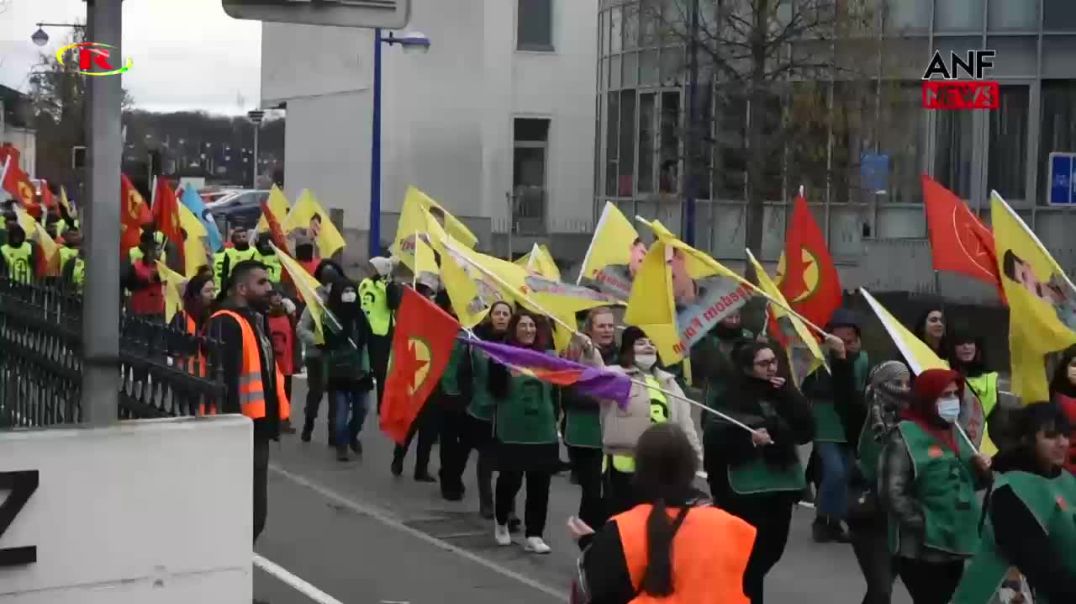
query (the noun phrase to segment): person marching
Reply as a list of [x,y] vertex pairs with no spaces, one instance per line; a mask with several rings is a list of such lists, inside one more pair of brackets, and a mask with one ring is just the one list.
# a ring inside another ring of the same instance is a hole
[[128,304],[129,311],[135,315],[146,318],[163,320],[165,309],[165,301],[157,264],[158,256],[158,249],[153,231],[142,232],[138,256],[127,267],[122,283],[130,293]]
[[[848,486],[852,457],[845,423],[837,407],[847,407],[847,397],[860,396],[866,386],[870,363],[867,353],[861,350],[860,326],[855,312],[842,308],[834,312],[825,330],[843,341],[839,351],[830,349],[830,364],[842,366],[832,371],[849,370],[851,383],[839,386],[835,385],[836,377],[823,370],[815,371],[804,380],[801,390],[811,403],[815,421],[814,454],[818,457],[820,476],[815,520],[812,526],[813,541],[823,543],[835,541],[845,543],[851,540],[844,525],[848,504]],[[862,424],[862,419],[847,426],[857,434]]]
[[339,279],[330,285],[327,308],[338,319],[342,328],[338,331],[328,328],[324,329],[323,357],[326,365],[326,382],[330,399],[335,403],[334,425],[337,461],[349,461],[348,448],[358,455],[362,455],[362,444],[358,437],[369,408],[369,396],[372,389],[370,363],[366,349],[370,332],[370,327],[358,300],[358,292],[353,282],[346,279]]
[[[743,327],[741,313],[736,310],[725,317],[704,337],[702,341],[691,349],[691,364],[696,384],[702,386],[706,405],[715,409],[723,404],[722,399],[730,384],[738,380],[738,372],[731,360],[731,352],[739,343],[754,340],[755,334]],[[712,414],[703,412],[701,419],[702,428],[717,418]]]
[[[1067,419],[1054,404],[1045,402],[1027,405],[1016,412],[1014,443],[1002,449],[993,459],[993,469],[1001,474],[986,499],[985,525],[979,550],[967,568],[953,599],[954,604],[991,604],[995,602],[1076,602],[1076,479],[1062,467],[1068,455],[1070,426]],[[1023,596],[1022,601],[1015,598],[1016,594]]]
[[980,436],[983,443],[990,443],[988,427],[992,414],[997,407],[999,396],[999,372],[990,371],[984,358],[983,339],[962,331],[951,333],[948,339],[950,347],[948,358],[951,368],[961,373],[965,380],[965,384],[970,395],[977,399],[982,410],[982,425],[978,424],[977,413],[975,418],[969,417],[969,435],[974,439]]
[[[304,423],[299,438],[304,442],[310,442],[321,403],[325,393],[325,365],[311,308],[308,303],[303,309],[296,330],[296,334],[303,345],[303,360],[307,376],[307,392],[304,410]],[[335,406],[330,399],[328,413],[327,430],[328,434],[327,441],[330,447],[336,447],[334,428]],[[322,284],[315,292],[323,305],[327,301],[329,288],[319,279]]]
[[265,266],[255,261],[242,261],[231,267],[227,293],[221,308],[210,317],[206,330],[209,337],[222,343],[216,365],[222,368],[227,393],[220,409],[222,413],[241,413],[253,420],[253,533],[255,543],[265,526],[268,510],[267,478],[269,455],[269,441],[279,439],[281,422],[290,416],[290,405],[284,389],[284,380],[276,364],[263,313],[268,310],[268,297],[271,287]]
[[1064,351],[1055,370],[1050,385],[1050,393],[1052,401],[1058,406],[1072,428],[1069,437],[1070,444],[1068,457],[1065,463],[1065,467],[1069,473],[1076,475],[1076,346],[1072,346]]
[[[640,435],[653,424],[669,422],[680,425],[701,460],[702,448],[691,417],[691,410],[674,375],[657,367],[656,347],[641,328],[629,325],[623,332],[617,358],[618,364],[610,367],[611,370],[627,374],[633,381],[645,383],[646,387],[633,383],[630,392],[627,407],[623,409],[611,401],[603,401],[601,409],[601,432],[604,457],[603,491],[606,515],[612,516],[629,510],[642,500],[633,483],[635,472],[635,452]],[[598,351],[591,349],[590,356],[596,355]]]
[[270,281],[277,287],[281,282],[282,272],[282,266],[278,257],[272,246],[272,235],[269,233],[260,233],[258,237],[256,245],[256,259],[265,265],[269,274]]
[[[438,437],[440,461],[439,480],[442,497],[449,502],[462,500],[465,490],[462,478],[462,472],[469,454],[467,430],[469,418],[467,411],[472,395],[471,376],[463,371],[469,351],[466,342],[458,337],[454,344],[436,395],[436,401],[441,407],[441,418]],[[446,290],[440,290],[435,299],[438,306],[453,317],[457,317]],[[461,329],[457,336],[462,336],[466,333]]]
[[7,222],[7,240],[0,248],[0,262],[2,262],[0,273],[4,275],[13,283],[30,284],[34,277],[34,269],[38,252],[34,246],[26,240],[25,230],[15,222]]
[[394,282],[392,276],[394,263],[390,258],[374,257],[369,262],[373,270],[372,275],[363,279],[358,286],[362,309],[366,315],[370,330],[368,345],[370,361],[376,382],[377,394],[377,408],[379,413],[382,399],[393,335],[394,311],[399,305],[401,294],[400,284]]
[[[578,516],[583,522],[593,527],[600,527],[606,518],[602,496],[602,474],[603,456],[602,452],[601,407],[600,401],[578,392],[573,388],[564,388],[561,393],[561,403],[564,414],[563,438],[581,493]],[[591,339],[604,366],[615,364],[618,351],[615,342],[616,322],[611,308],[601,307],[588,312],[584,326],[584,333]],[[568,352],[569,359],[578,361],[583,352],[574,346]]]
[[676,424],[662,423],[649,427],[637,440],[635,477],[641,500],[640,504],[612,518],[597,532],[577,518],[569,519],[569,531],[576,540],[591,538],[579,561],[575,602],[626,604],[633,602],[665,602],[679,604],[745,604],[749,601],[743,592],[744,576],[757,532],[749,523],[707,503],[693,487],[699,460],[695,448],[683,430]]
[[85,261],[82,246],[83,239],[81,233],[77,227],[72,227],[65,230],[62,235],[63,245],[59,248],[61,281],[65,287],[81,293],[85,278]]
[[177,330],[192,336],[198,334],[210,316],[210,311],[217,294],[215,284],[211,275],[201,274],[193,277],[185,284],[182,298],[183,308],[176,313],[172,320],[171,326]]
[[[551,550],[542,538],[548,514],[549,489],[552,475],[559,463],[559,444],[557,436],[553,386],[526,375],[516,375],[514,371],[490,359],[488,363],[488,388],[494,402],[494,430],[496,453],[497,477],[494,500],[495,514],[495,542],[501,546],[511,545],[512,541],[508,524],[516,496],[526,479],[525,528],[524,550],[538,554],[548,554]],[[506,344],[539,351],[536,316],[520,309],[510,320]]]
[[946,336],[946,317],[941,307],[931,307],[921,314],[914,325],[912,330],[916,336],[941,358],[946,358],[949,346]]
[[[290,401],[292,394],[292,377],[295,372],[294,354],[295,350],[295,330],[296,320],[294,303],[283,295],[278,287],[274,287],[269,297],[270,306],[267,315],[267,322],[274,351],[274,355],[285,381],[285,391]],[[286,423],[282,430],[287,432],[289,427]],[[272,271],[270,266],[269,275],[272,283]]]
[[911,401],[896,429],[892,431],[882,455],[879,499],[889,515],[889,544],[896,561],[897,572],[911,595],[914,604],[947,604],[961,578],[965,561],[975,553],[979,544],[978,524],[981,509],[975,491],[990,479],[990,459],[972,449],[955,424],[959,415],[964,385],[960,373],[947,369],[928,369],[914,379]]
[[228,278],[235,266],[244,261],[257,260],[258,256],[257,250],[250,245],[249,233],[244,226],[237,226],[232,229],[230,240],[232,247],[227,247],[213,255],[213,267],[215,279],[219,289],[223,288],[223,284]]
[[814,421],[810,405],[798,390],[784,378],[777,375],[778,361],[775,349],[769,343],[745,342],[733,350],[732,359],[740,374],[721,400],[723,404],[719,410],[753,428],[751,434],[727,422],[713,421],[708,424],[705,434],[705,468],[715,504],[750,523],[757,531],[756,541],[744,578],[744,591],[754,604],[764,602],[764,578],[781,558],[787,543],[793,508],[806,485],[804,469],[800,463],[796,446],[810,442],[814,435]]
[[[396,444],[390,466],[391,473],[395,476],[399,476],[403,474],[405,457],[413,441],[417,438],[415,467],[413,477],[416,482],[434,483],[436,479],[430,475],[428,468],[433,446],[436,442],[440,428],[442,406],[436,403],[424,405],[411,425],[405,440],[403,444]],[[420,281],[416,286],[415,290],[424,297],[435,303],[439,283],[428,281],[424,283]]]
[[[868,587],[861,604],[890,604],[895,576],[894,561],[889,549],[887,515],[878,503],[878,468],[883,446],[910,400],[910,371],[902,361],[887,361],[875,367],[870,374],[865,392],[857,392],[850,363],[832,362],[835,392],[839,395],[836,407],[848,430],[848,441],[856,443],[856,462],[851,474],[850,487],[853,496],[847,519],[853,550]],[[840,390],[842,383],[848,391],[843,394]]]

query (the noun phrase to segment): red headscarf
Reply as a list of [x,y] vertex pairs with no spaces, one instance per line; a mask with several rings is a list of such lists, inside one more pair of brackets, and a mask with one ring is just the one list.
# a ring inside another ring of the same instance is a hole
[[940,442],[946,445],[954,452],[958,452],[957,444],[950,424],[941,419],[937,412],[937,401],[945,389],[955,382],[958,388],[957,397],[962,400],[965,386],[964,377],[956,371],[945,369],[929,369],[919,374],[912,385],[912,402],[903,413],[903,418],[914,422]]

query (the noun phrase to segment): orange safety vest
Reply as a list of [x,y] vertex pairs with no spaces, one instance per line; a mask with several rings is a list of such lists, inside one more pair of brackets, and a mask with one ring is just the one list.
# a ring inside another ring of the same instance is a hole
[[[754,544],[756,529],[746,522],[716,507],[695,507],[690,510],[674,537],[672,550],[673,594],[663,598],[652,597],[640,589],[648,565],[647,544],[647,519],[652,508],[651,504],[642,504],[613,518],[616,522],[632,584],[638,594],[630,603],[639,604],[659,602],[682,604],[750,604],[743,592],[743,577]],[[669,508],[670,521],[674,518],[679,510]]]
[[[205,378],[207,374],[207,364],[205,355],[200,349],[196,354],[187,359],[186,363],[188,372],[192,375]],[[198,335],[198,327],[194,319],[185,311],[179,311],[185,320],[186,332],[189,335],[194,336]],[[198,416],[213,415],[217,415],[217,404],[211,401],[207,403],[204,401],[199,403],[198,412]]]
[[[220,310],[213,314],[211,319],[221,316],[229,316],[240,325],[242,334],[242,359],[238,381],[239,387],[238,395],[241,413],[254,420],[264,418],[266,414],[265,392],[263,386],[261,361],[259,352],[261,348],[254,330],[244,317],[232,311]],[[279,415],[279,419],[284,420],[290,418],[290,404],[284,388],[284,378],[275,362],[274,368]]]

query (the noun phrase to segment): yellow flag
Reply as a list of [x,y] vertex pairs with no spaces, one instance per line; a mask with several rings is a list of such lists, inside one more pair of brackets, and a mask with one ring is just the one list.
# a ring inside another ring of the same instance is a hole
[[311,191],[304,189],[301,193],[295,205],[287,215],[282,227],[285,232],[290,232],[298,227],[308,229],[317,243],[320,257],[328,259],[345,246],[345,241],[336,226],[332,223],[328,214]]
[[[288,215],[290,211],[290,204],[284,194],[275,183],[271,188],[267,203],[270,210],[278,221],[284,220]],[[270,227],[268,221],[264,215],[262,215],[257,225],[257,232],[270,232]]]
[[926,344],[918,338],[890,313],[864,288],[860,288],[861,293],[881,322],[908,364],[913,374],[917,375],[928,369],[949,368],[948,363],[943,360]]
[[536,245],[532,250],[531,257],[528,266],[529,269],[546,278],[558,281],[561,281],[561,275],[558,267],[547,247],[544,245]]
[[165,300],[165,317],[166,323],[170,323],[177,312],[183,309],[182,296],[181,292],[186,283],[187,279],[169,268],[164,262],[157,260],[156,262],[159,274],[161,278],[163,291]]
[[1060,267],[1033,233],[1020,218],[996,192],[991,193],[991,221],[995,239],[999,272],[1010,310],[1009,340],[1013,391],[1025,404],[1049,400],[1049,389],[1045,366],[1045,355],[1063,350],[1076,342],[1076,289]]
[[451,252],[442,255],[440,270],[441,280],[451,301],[454,310],[461,324],[467,328],[472,328],[480,323],[485,317],[490,307],[480,296],[475,280],[469,277]]
[[672,292],[672,277],[669,263],[666,262],[666,245],[659,241],[653,244],[647,253],[635,277],[624,319],[625,324],[639,326],[655,345],[662,361],[667,367],[682,361],[686,352],[681,344]]
[[576,283],[582,283],[584,278],[596,284],[603,290],[625,300],[630,296],[633,276],[646,252],[646,248],[639,238],[639,234],[632,224],[612,202],[607,202],[596,226],[592,240],[585,255]]
[[391,252],[406,266],[414,272],[414,238],[416,233],[428,233],[435,249],[439,249],[445,234],[465,247],[473,249],[478,241],[477,237],[459,220],[433,199],[412,185],[406,192],[402,207],[395,238],[390,247]]
[[57,276],[60,270],[59,247],[51,236],[47,232],[45,228],[20,206],[16,205],[14,207],[17,217],[18,224],[22,227],[28,240],[37,243],[44,262],[45,270],[44,276]]
[[185,266],[184,271],[188,278],[193,277],[199,268],[203,266],[210,266],[204,242],[204,238],[208,236],[206,227],[185,204],[178,204],[180,224],[186,235],[183,248]]
[[333,320],[324,303],[316,292],[322,285],[303,268],[300,264],[284,251],[278,248],[275,244],[271,244],[281,264],[282,268],[286,271],[295,287],[310,311],[312,319],[315,325],[316,340],[318,344],[324,343],[323,322]]
[[436,275],[439,271],[433,250],[424,238],[420,235],[416,242],[416,251],[415,255],[416,261],[416,274],[429,273]]
[[60,190],[60,197],[59,202],[66,212],[72,219],[75,219],[75,215],[72,209],[65,190],[64,186],[61,185]]
[[[825,358],[814,336],[798,317],[787,312],[782,306],[771,304],[770,310],[778,326],[790,343],[785,347],[793,379],[798,386],[806,377],[825,364]],[[760,289],[773,299],[788,307],[787,302],[779,289],[750,251],[746,250],[747,256],[755,271]]]

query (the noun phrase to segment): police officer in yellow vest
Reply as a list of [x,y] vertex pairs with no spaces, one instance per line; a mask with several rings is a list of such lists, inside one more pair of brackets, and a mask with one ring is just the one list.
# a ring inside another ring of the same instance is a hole
[[268,233],[259,233],[256,248],[257,254],[256,259],[264,265],[269,275],[269,279],[275,286],[281,282],[282,266],[279,258],[271,245],[271,235]]
[[960,372],[965,378],[966,386],[981,405],[982,415],[982,424],[981,428],[975,423],[979,431],[971,435],[973,439],[982,434],[982,449],[992,450],[987,423],[997,406],[999,395],[999,374],[995,371],[990,371],[985,362],[983,348],[981,339],[966,333],[957,332],[948,339],[951,347],[949,362],[952,368]]
[[381,403],[391,347],[394,312],[399,304],[401,294],[400,285],[393,282],[392,273],[395,266],[394,258],[375,257],[370,260],[371,274],[360,282],[359,289],[360,303],[371,327],[371,335],[368,341],[368,350],[370,362],[374,372],[377,384],[377,402],[379,412]]
[[233,247],[223,249],[213,255],[213,262],[214,278],[219,290],[224,291],[224,285],[233,267],[244,261],[251,260],[257,260],[258,252],[250,243],[249,233],[245,227],[237,226],[232,229],[230,240]]
[[[1052,403],[1035,403],[1017,410],[1013,419],[1015,441],[1006,445],[993,461],[993,469],[1001,474],[987,498],[986,515],[980,548],[965,571],[953,600],[954,604],[992,604],[996,602],[1028,602],[1052,604],[1076,601],[1076,478],[1064,469],[1069,441],[1070,426],[1064,414]],[[1017,594],[1023,595],[1022,601],[1013,597]]]
[[[607,514],[613,515],[629,510],[641,501],[633,486],[635,448],[642,433],[654,423],[674,422],[684,430],[700,458],[702,454],[701,444],[691,418],[691,410],[674,375],[658,368],[655,346],[642,330],[630,325],[623,332],[615,370],[625,373],[637,383],[633,383],[626,409],[620,409],[617,404],[603,401],[600,418],[602,445],[604,456],[604,493]],[[588,342],[584,354],[590,358],[588,364],[595,365],[603,364],[593,344]]]
[[72,227],[64,231],[63,236],[64,244],[59,248],[61,274],[63,283],[68,287],[78,291],[82,291],[85,275],[85,263],[81,246],[82,242],[82,237],[78,228]]
[[12,281],[17,283],[28,284],[33,280],[36,254],[34,247],[27,241],[24,230],[16,223],[10,221],[7,225],[7,240],[0,248],[0,260],[3,264],[2,269],[2,274]]

